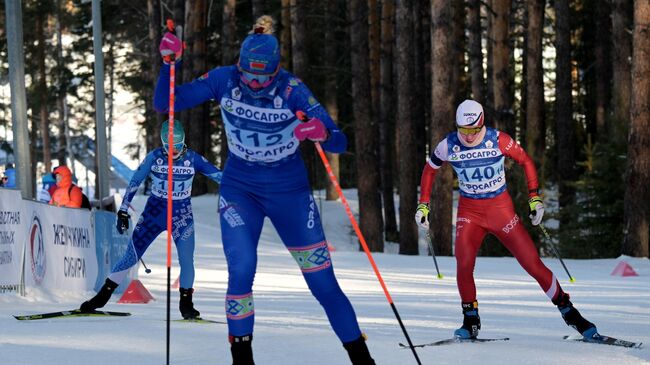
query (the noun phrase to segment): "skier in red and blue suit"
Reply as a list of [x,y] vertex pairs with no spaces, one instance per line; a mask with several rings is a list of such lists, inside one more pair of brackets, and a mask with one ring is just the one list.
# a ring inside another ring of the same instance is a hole
[[[163,146],[155,149],[148,154],[135,172],[129,184],[117,215],[117,231],[122,234],[128,231],[130,217],[128,211],[131,202],[139,187],[147,177],[151,178],[151,193],[135,227],[126,251],[114,267],[97,295],[82,304],[80,308],[82,312],[90,312],[102,307],[107,303],[113,292],[126,276],[131,267],[135,265],[156,238],[167,229],[168,159],[169,142],[168,137],[168,123],[166,120],[161,127],[161,138]],[[181,122],[176,120],[174,124],[173,158],[172,215],[172,234],[177,250],[180,268],[179,287],[180,294],[179,309],[184,319],[196,319],[201,315],[194,307],[192,299],[195,273],[194,264],[194,250],[195,246],[194,223],[191,201],[192,182],[196,173],[200,173],[218,183],[221,181],[222,171],[196,152],[188,148],[185,143],[185,135]]]
[[[335,153],[345,152],[348,140],[303,82],[279,65],[280,51],[277,39],[273,34],[273,21],[269,16],[262,16],[241,45],[239,61],[236,65],[217,67],[190,83],[175,88],[175,110],[184,110],[211,100],[217,101],[220,106],[229,148],[229,154],[221,183],[219,207],[223,246],[228,265],[229,276],[226,300],[226,311],[233,364],[254,364],[251,345],[255,313],[252,287],[257,265],[257,248],[265,216],[269,218],[289,251],[297,262],[312,293],[323,307],[333,329],[347,351],[353,364],[374,364],[359,327],[353,307],[336,280],[318,210],[312,195],[304,163],[299,152],[299,143],[307,139],[320,142],[324,150]],[[161,70],[154,98],[154,106],[160,112],[168,111],[170,72],[169,65],[164,65]],[[181,41],[170,32],[162,38],[160,49],[164,59],[174,54],[177,61],[182,52]],[[301,110],[312,118],[303,124],[295,116]]]
[[429,201],[436,174],[444,162],[449,162],[457,175],[460,195],[457,212],[455,250],[457,265],[457,285],[460,293],[464,318],[462,326],[453,333],[458,338],[476,338],[481,327],[473,273],[477,254],[484,237],[489,233],[495,235],[513,255],[524,269],[535,279],[549,298],[558,308],[567,324],[577,330],[585,337],[597,336],[597,329],[592,323],[584,319],[569,299],[569,295],[563,291],[556,277],[542,262],[531,238],[514,209],[512,200],[507,190],[504,163],[505,157],[511,158],[525,169],[529,194],[530,217],[534,226],[541,223],[544,211],[543,201],[539,195],[537,174],[533,161],[514,139],[503,132],[485,126],[483,108],[477,101],[467,100],[459,105],[456,114],[457,131],[451,132],[438,144],[425,165],[420,183],[421,193],[415,216],[416,222],[424,229],[429,229]]

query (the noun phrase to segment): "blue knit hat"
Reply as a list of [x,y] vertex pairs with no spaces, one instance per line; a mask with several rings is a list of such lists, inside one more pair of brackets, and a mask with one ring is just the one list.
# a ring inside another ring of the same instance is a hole
[[266,75],[275,74],[278,70],[280,59],[280,50],[278,41],[276,37],[270,34],[262,34],[256,33],[247,36],[242,44],[238,64],[241,70],[255,74],[261,74]]

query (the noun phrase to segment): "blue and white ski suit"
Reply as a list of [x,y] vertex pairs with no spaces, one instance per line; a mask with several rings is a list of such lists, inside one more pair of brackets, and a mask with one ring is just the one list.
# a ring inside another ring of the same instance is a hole
[[[344,343],[358,339],[361,334],[353,308],[336,280],[318,211],[311,192],[305,167],[299,151],[299,142],[292,133],[299,122],[294,115],[299,109],[321,120],[329,130],[329,139],[321,144],[325,150],[336,153],[346,151],[347,139],[309,90],[299,79],[284,69],[280,70],[271,85],[259,91],[253,91],[240,81],[240,74],[236,65],[214,68],[191,83],[175,87],[175,110],[181,110],[193,107],[209,100],[216,100],[220,105],[229,148],[229,157],[224,169],[219,207],[224,251],[228,263],[229,277],[226,301],[226,311],[230,335],[237,336],[252,334],[254,322],[254,309],[252,289],[257,260],[257,247],[265,216],[269,218],[289,251],[297,262],[312,293],[323,307],[337,336]],[[167,112],[169,96],[169,66],[165,65],[161,69],[154,98],[154,106],[160,112]]]
[[[166,230],[168,185],[167,180],[168,162],[167,155],[163,148],[159,147],[148,154],[135,172],[127,188],[120,210],[127,211],[134,196],[142,182],[150,175],[152,181],[151,194],[133,232],[131,240],[127,250],[121,259],[114,266],[108,278],[118,284],[122,281],[131,267],[135,265],[156,237],[161,233]],[[192,181],[196,173],[200,173],[217,182],[221,181],[222,171],[215,166],[202,156],[191,149],[187,149],[185,153],[173,162],[172,223],[173,227],[172,234],[177,250],[180,267],[180,275],[179,284],[181,288],[192,288],[195,274],[193,260],[195,243],[191,196]]]

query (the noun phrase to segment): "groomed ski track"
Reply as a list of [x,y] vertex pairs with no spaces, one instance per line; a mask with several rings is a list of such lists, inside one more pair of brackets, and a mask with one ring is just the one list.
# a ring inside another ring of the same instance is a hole
[[[162,233],[143,258],[153,273],[147,274],[140,268],[140,279],[157,300],[148,304],[118,305],[116,295],[104,309],[131,312],[133,316],[120,318],[96,318],[88,317],[18,322],[12,315],[48,312],[75,308],[92,293],[52,293],[33,292],[26,299],[13,294],[0,294],[0,363],[9,365],[40,364],[56,365],[79,364],[106,365],[131,364],[164,364],[165,358],[166,235]],[[481,335],[487,337],[510,337],[510,341],[420,348],[418,353],[424,364],[475,364],[486,365],[519,364],[554,364],[627,365],[650,364],[650,348],[632,349],[566,341],[561,337],[574,333],[563,321],[535,281],[523,271],[513,258],[479,258],[475,272],[483,328]],[[256,316],[256,329],[253,343],[256,363],[263,365],[315,365],[350,364],[347,355],[329,326],[323,311],[309,292],[294,261],[281,243],[271,224],[267,221],[259,244],[258,269],[254,287]],[[619,259],[565,261],[577,281],[570,284],[559,262],[545,257],[544,262],[553,270],[579,310],[605,334],[630,341],[650,343],[650,261],[646,259],[627,259],[640,276],[624,278],[609,276]],[[387,253],[373,255],[414,344],[449,338],[462,319],[455,281],[455,262],[453,257],[437,257],[444,280],[437,279],[431,256],[397,256],[395,244],[387,244]],[[406,342],[364,253],[357,251],[356,240],[341,204],[322,201],[323,221],[328,239],[337,249],[332,255],[335,271],[342,287],[354,306],[362,328],[368,335],[368,346],[378,365],[416,364],[411,351],[399,349],[398,342]],[[196,263],[195,305],[205,319],[224,320],[224,299],[227,282],[226,264],[221,244],[216,195],[194,198],[194,212],[196,228]],[[171,364],[231,364],[226,325],[218,324],[171,323]],[[177,290],[172,290],[172,319],[179,319]],[[346,192],[355,213],[357,202],[353,190]],[[137,197],[134,205],[140,210],[144,204],[144,197]],[[172,282],[178,276],[178,266],[174,260]],[[427,252],[423,237],[420,243],[421,252]]]

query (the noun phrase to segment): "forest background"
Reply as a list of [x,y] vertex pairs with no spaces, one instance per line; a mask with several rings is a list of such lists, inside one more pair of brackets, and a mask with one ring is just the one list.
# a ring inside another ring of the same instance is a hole
[[[399,254],[418,255],[418,231],[413,219],[418,196],[419,177],[428,154],[446,134],[454,130],[455,106],[469,97],[484,104],[487,125],[504,131],[514,137],[536,162],[546,205],[556,207],[546,216],[554,242],[550,242],[524,219],[543,256],[551,253],[549,244],[557,244],[564,257],[581,258],[615,257],[621,254],[649,257],[650,208],[650,0],[271,0],[114,0],[102,2],[107,124],[114,119],[113,101],[120,87],[134,95],[133,106],[143,117],[138,119],[140,133],[127,148],[136,159],[159,145],[162,116],[152,109],[153,90],[162,62],[157,48],[168,17],[182,27],[186,46],[177,83],[188,83],[214,67],[236,63],[241,42],[258,16],[269,13],[275,20],[284,67],[303,79],[350,139],[347,153],[328,156],[343,188],[358,188],[360,225],[372,251],[383,251],[385,241],[399,242]],[[22,0],[32,177],[66,161],[70,136],[90,133],[94,125],[94,89],[91,2],[86,0]],[[188,146],[222,167],[228,153],[217,103],[208,103],[177,115],[186,127]],[[437,254],[452,255],[452,201],[455,178],[449,166],[444,166],[433,189],[430,236]],[[511,162],[506,164],[510,191],[520,216],[528,217],[527,192],[523,170]],[[327,189],[327,200],[337,197],[312,146],[304,145],[302,150],[314,189]],[[4,7],[0,7],[0,82],[7,84],[8,65]],[[480,255],[509,255],[496,239],[487,236]],[[11,127],[9,98],[0,98],[0,126]],[[194,179],[193,195],[215,192],[205,178]],[[3,140],[2,149],[12,148]]]

